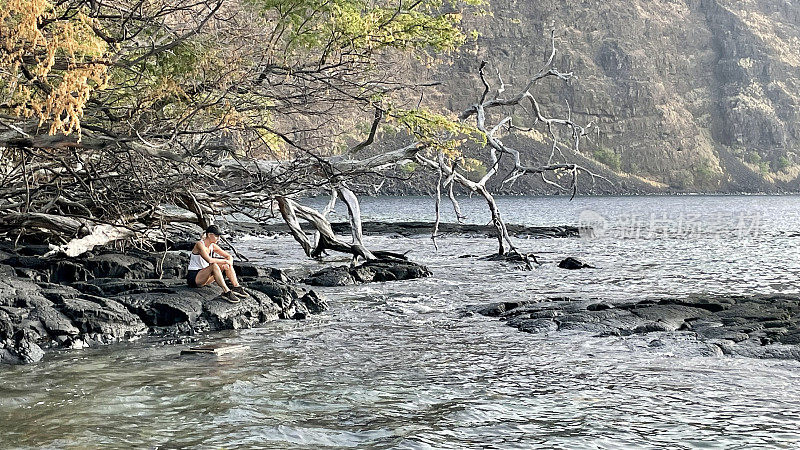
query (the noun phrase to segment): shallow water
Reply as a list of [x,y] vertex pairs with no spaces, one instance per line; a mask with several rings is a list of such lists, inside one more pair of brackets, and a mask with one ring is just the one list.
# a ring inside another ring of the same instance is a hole
[[[256,329],[207,335],[203,340],[250,345],[250,352],[217,358],[177,356],[182,347],[133,344],[48,354],[39,365],[0,368],[0,447],[215,447],[298,448],[345,447],[372,448],[658,448],[662,447],[711,448],[796,447],[800,445],[800,362],[702,356],[690,338],[664,348],[649,348],[647,337],[596,338],[586,334],[529,335],[493,319],[465,313],[465,306],[492,301],[566,296],[616,301],[700,293],[798,293],[800,210],[799,197],[688,197],[554,198],[500,198],[507,222],[537,225],[593,223],[601,236],[569,239],[517,240],[522,250],[538,252],[544,265],[530,272],[459,256],[494,252],[494,240],[441,236],[437,252],[427,237],[367,237],[369,247],[412,252],[412,259],[430,265],[435,275],[428,279],[322,290],[330,300],[331,310],[303,322],[281,321]],[[278,267],[313,266],[288,236],[275,239],[247,239],[238,243],[254,260]],[[364,199],[364,215],[373,219],[430,220],[433,202],[422,198]],[[564,256],[576,256],[600,267],[596,270],[564,271],[554,265]],[[489,221],[478,199],[465,199],[462,205],[472,223]]]

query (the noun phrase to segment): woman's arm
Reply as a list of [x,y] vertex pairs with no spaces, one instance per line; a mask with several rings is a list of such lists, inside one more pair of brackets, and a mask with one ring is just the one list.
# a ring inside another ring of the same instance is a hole
[[211,244],[215,246],[213,252],[216,253],[224,258],[230,262],[232,262],[233,258],[233,256],[227,252],[222,249],[218,244]]
[[219,245],[217,244],[213,244],[212,243],[213,247],[212,253],[215,253],[223,257],[227,265],[233,266],[233,256],[231,255],[227,252],[221,249]]
[[[200,241],[194,246],[198,247],[198,250],[201,257],[210,264],[212,263],[221,264],[226,264],[229,262],[224,259],[212,258],[208,250],[204,244]],[[219,247],[216,248],[219,249]]]

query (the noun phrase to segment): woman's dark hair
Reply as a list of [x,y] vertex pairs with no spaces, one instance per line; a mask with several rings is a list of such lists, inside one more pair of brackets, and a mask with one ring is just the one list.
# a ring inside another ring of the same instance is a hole
[[206,234],[213,234],[217,236],[222,236],[223,234],[219,227],[213,224],[209,226],[208,226],[205,231]]

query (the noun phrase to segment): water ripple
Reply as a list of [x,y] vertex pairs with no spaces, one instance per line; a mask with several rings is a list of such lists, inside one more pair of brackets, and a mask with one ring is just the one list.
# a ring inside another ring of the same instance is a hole
[[[575,224],[581,210],[594,210],[606,216],[612,231],[632,214],[682,214],[713,226],[689,239],[671,235],[630,238],[520,240],[523,250],[539,252],[544,265],[528,272],[459,255],[492,253],[493,239],[443,237],[436,252],[426,236],[403,238],[367,237],[370,247],[399,251],[414,249],[412,257],[435,270],[432,278],[407,282],[324,289],[332,309],[303,322],[281,321],[256,329],[214,334],[204,340],[249,345],[251,352],[217,358],[179,358],[179,347],[136,344],[50,354],[36,366],[0,368],[0,441],[3,447],[88,447],[409,448],[795,448],[800,446],[800,362],[708,356],[692,338],[676,338],[669,352],[650,348],[646,337],[599,338],[577,332],[529,336],[493,319],[463,314],[465,306],[493,301],[534,300],[565,296],[613,301],[691,294],[799,293],[800,255],[797,238],[800,203],[791,197],[672,197],[668,198],[540,199],[500,199],[509,222],[531,225]],[[297,266],[315,267],[289,237],[241,242],[253,260],[280,267]],[[366,199],[363,208],[368,219],[381,219],[388,207],[396,219],[425,216],[429,204],[418,199]],[[764,228],[745,239],[718,227],[739,211],[760,214]],[[557,261],[566,256],[582,257],[599,269],[567,272],[556,267]],[[462,205],[474,223],[486,222],[479,201],[467,199]]]

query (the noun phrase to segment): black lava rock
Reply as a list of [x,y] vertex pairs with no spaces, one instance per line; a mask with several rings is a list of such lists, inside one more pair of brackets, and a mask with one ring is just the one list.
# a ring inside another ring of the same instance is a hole
[[340,266],[327,268],[313,274],[303,281],[307,284],[317,286],[342,286],[373,282],[380,282],[415,279],[430,276],[432,272],[426,267],[406,260],[392,259],[379,259],[368,261],[356,267]]
[[567,257],[559,263],[558,267],[563,269],[574,270],[586,268],[594,268],[594,267],[583,262],[575,258],[571,257]]
[[0,362],[18,364],[32,363],[40,360],[44,353],[42,348],[59,347],[77,348],[105,344],[137,338],[147,334],[166,337],[177,342],[184,336],[206,331],[252,327],[278,318],[301,319],[326,310],[327,302],[315,293],[292,285],[289,278],[279,270],[242,263],[240,268],[249,296],[236,303],[231,303],[220,297],[221,291],[218,287],[188,288],[184,279],[188,257],[186,252],[169,252],[156,254],[134,251],[124,254],[107,251],[72,259],[35,256],[42,252],[38,248],[13,250],[3,246],[0,255]]
[[[678,342],[677,351],[687,342],[692,342],[709,355],[738,355],[750,357],[800,359],[800,297],[784,295],[752,296],[699,296],[615,303],[566,300],[554,298],[547,302],[522,304],[492,303],[474,310],[489,317],[499,317],[509,325],[530,333],[539,333],[564,330],[589,332],[599,336],[618,336],[655,335],[656,339],[650,339],[647,347],[672,349],[670,342]],[[681,336],[690,336],[681,341]]]

